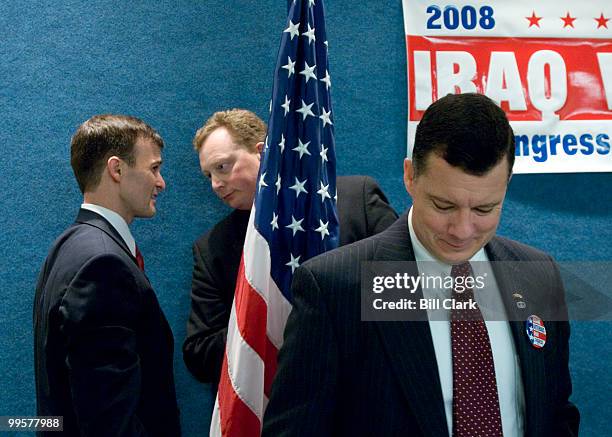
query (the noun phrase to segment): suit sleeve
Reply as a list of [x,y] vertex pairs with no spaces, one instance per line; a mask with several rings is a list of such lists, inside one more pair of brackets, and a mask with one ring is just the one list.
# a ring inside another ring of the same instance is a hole
[[363,192],[365,211],[367,236],[374,235],[388,228],[391,224],[397,220],[398,216],[394,209],[390,205],[386,196],[378,184],[373,178],[366,176],[364,179]]
[[580,416],[578,409],[569,399],[572,391],[572,388],[568,365],[569,355],[569,347],[568,343],[570,332],[569,321],[558,322],[558,335],[563,339],[560,343],[559,355],[561,367],[558,389],[558,406],[555,411],[555,419],[554,423],[556,428],[552,435],[561,436],[573,437],[578,435]]
[[[301,267],[296,271],[292,284],[294,304],[287,323],[284,335],[284,343],[279,354],[277,373],[273,384],[269,403],[265,413],[262,436],[331,436],[336,400],[336,387],[339,373],[337,343],[332,321],[318,283],[308,269]],[[305,332],[304,327],[309,327]]]
[[554,423],[556,428],[553,434],[557,436],[578,436],[580,417],[578,409],[569,399],[572,392],[572,386],[569,368],[569,349],[570,327],[568,320],[567,308],[565,302],[565,293],[558,266],[551,257],[551,260],[558,285],[553,304],[562,307],[562,310],[555,310],[563,313],[564,320],[556,322],[559,339],[558,348],[558,353],[559,377],[557,388],[557,407],[555,411]]
[[141,370],[136,338],[137,326],[143,307],[143,299],[133,271],[117,256],[107,255],[92,259],[78,273],[69,286],[60,304],[59,312],[61,320],[60,328],[65,339],[67,352],[66,360],[69,376],[71,395],[81,436],[137,436],[147,434],[137,414],[141,389]]
[[188,369],[198,381],[208,383],[212,382],[218,384],[225,348],[228,323],[231,309],[223,299],[221,290],[213,272],[206,262],[198,245],[194,244],[193,248],[194,264],[192,280],[191,305],[191,310],[187,326],[187,334],[183,347],[183,358]]

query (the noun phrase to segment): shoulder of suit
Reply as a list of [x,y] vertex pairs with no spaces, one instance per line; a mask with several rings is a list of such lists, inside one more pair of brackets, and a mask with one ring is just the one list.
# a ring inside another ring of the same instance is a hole
[[336,263],[358,263],[364,261],[373,261],[380,238],[380,233],[331,250],[314,257],[304,263],[309,269],[317,269],[323,266],[327,266]]
[[337,186],[339,193],[349,193],[356,192],[361,193],[366,185],[371,185],[376,186],[377,184],[375,180],[369,176],[363,175],[348,175],[346,176],[338,176],[336,180]]
[[100,228],[83,223],[75,223],[60,235],[53,244],[47,256],[47,260],[52,260],[53,263],[57,262],[62,266],[69,266],[69,269],[80,269],[82,266],[101,259],[117,259],[120,263],[131,266],[135,264],[124,248],[119,245],[115,240]]
[[531,246],[505,237],[495,236],[489,243],[489,248],[497,255],[506,259],[521,261],[530,261],[551,260],[551,256],[541,250]]
[[350,184],[354,185],[357,184],[363,184],[366,179],[372,179],[367,176],[363,175],[346,175],[344,176],[338,176],[336,180],[338,185],[345,185]]
[[66,243],[73,247],[77,253],[89,253],[93,254],[108,253],[127,255],[124,249],[107,232],[95,226],[85,223],[76,223],[65,232],[66,239]]
[[201,249],[211,245],[215,246],[219,245],[222,246],[238,237],[237,232],[240,236],[245,231],[248,224],[250,211],[234,210],[229,214],[217,223],[208,231],[201,235],[194,243],[194,245]]

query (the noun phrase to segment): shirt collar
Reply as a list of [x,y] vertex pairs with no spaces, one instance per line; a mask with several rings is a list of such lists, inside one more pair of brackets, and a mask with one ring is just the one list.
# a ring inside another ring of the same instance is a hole
[[83,203],[80,208],[92,211],[100,215],[107,220],[120,235],[126,244],[133,256],[136,256],[136,243],[125,220],[117,212],[101,206],[89,203]]

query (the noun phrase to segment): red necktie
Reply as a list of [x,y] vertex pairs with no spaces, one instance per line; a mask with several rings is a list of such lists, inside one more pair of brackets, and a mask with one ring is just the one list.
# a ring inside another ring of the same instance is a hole
[[[451,328],[453,375],[453,435],[457,437],[502,436],[501,419],[493,358],[488,333],[480,309],[451,309]],[[472,288],[466,288],[461,294],[458,284],[465,284],[465,277],[474,277],[469,261],[458,265],[453,265],[451,272],[455,285],[452,297],[458,302],[475,301]],[[459,276],[464,281],[456,281]]]
[[144,272],[144,259],[137,245],[135,248],[136,255],[136,259],[138,267]]

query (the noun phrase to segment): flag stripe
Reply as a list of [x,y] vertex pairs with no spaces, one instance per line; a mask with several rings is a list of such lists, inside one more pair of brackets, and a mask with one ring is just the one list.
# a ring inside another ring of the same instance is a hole
[[234,304],[236,308],[236,315],[237,325],[241,336],[246,343],[258,354],[261,359],[265,359],[266,353],[266,349],[267,337],[260,334],[266,331],[267,307],[266,303],[262,296],[254,289],[245,277],[244,258],[242,258],[240,264],[238,276],[241,280],[237,281],[235,299]]
[[222,368],[221,377],[215,411],[220,417],[219,421],[213,420],[212,425],[218,424],[220,429],[214,430],[211,427],[211,435],[238,435],[246,437],[259,437],[261,430],[261,421],[242,400],[236,393],[230,380],[227,365],[227,360],[224,360]]
[[211,436],[241,437],[259,435],[277,366],[277,354],[283,343],[283,332],[291,307],[291,279],[296,268],[306,260],[338,245],[338,219],[335,204],[336,191],[333,122],[330,94],[331,81],[328,70],[326,33],[324,21],[323,0],[300,0],[291,3],[286,28],[283,32],[276,69],[267,135],[258,176],[258,187],[248,226],[228,328],[225,359],[210,431]]
[[[265,289],[265,280],[274,285],[270,278],[257,273],[259,265],[268,265],[270,257],[268,247],[264,240],[254,227],[249,226],[246,239],[254,250],[246,252],[241,260],[237,282],[235,299],[228,326],[236,329],[228,329],[228,336],[226,348],[226,357],[219,386],[219,393],[226,391],[232,393],[223,399],[219,396],[217,407],[220,424],[224,423],[223,418],[239,412],[230,408],[224,408],[224,402],[231,404],[234,397],[241,400],[255,416],[261,418],[267,402],[276,368],[278,349],[269,339],[267,335],[262,337],[259,333],[268,330],[265,324],[267,314],[272,312],[278,320],[280,315],[285,321],[291,307],[275,285],[267,290],[276,295],[276,305],[266,305],[265,297],[251,285],[251,281],[260,283],[260,289]],[[255,272],[250,281],[246,278],[248,270]],[[239,372],[240,367],[251,369],[252,373]],[[282,343],[282,331],[275,334]],[[264,397],[256,395],[262,392],[262,386]],[[249,220],[252,224],[254,212]],[[245,259],[250,261],[246,266]],[[257,252],[261,256],[253,256]],[[257,258],[257,264],[253,261]],[[233,435],[224,433],[221,435]]]
[[[236,312],[237,327],[244,342],[254,350],[264,362],[264,394],[269,398],[272,381],[276,372],[278,349],[270,340],[268,336],[261,336],[261,332],[267,331],[266,323],[267,315],[269,309],[262,297],[251,285],[247,278],[243,280],[237,282],[235,306]],[[239,271],[239,277],[243,278],[245,272],[244,261],[241,260]]]
[[243,255],[245,264],[245,273],[246,279],[255,291],[259,293],[265,301],[267,306],[267,336],[274,346],[278,349],[282,346],[284,327],[292,306],[282,293],[270,275],[271,258],[268,244],[266,240],[257,230],[254,226],[254,218],[256,214],[256,208],[253,206],[253,211],[250,217],[247,234],[245,240],[245,246],[251,250],[245,250]]
[[[263,388],[264,363],[258,354],[243,338],[238,328],[236,316],[236,307],[234,304],[229,321],[226,348],[227,370],[229,377],[228,381],[231,385],[236,393],[258,417],[262,417],[263,402],[262,398]],[[245,368],[252,369],[252,373],[240,372],[240,368]],[[219,384],[219,391],[226,386]]]

